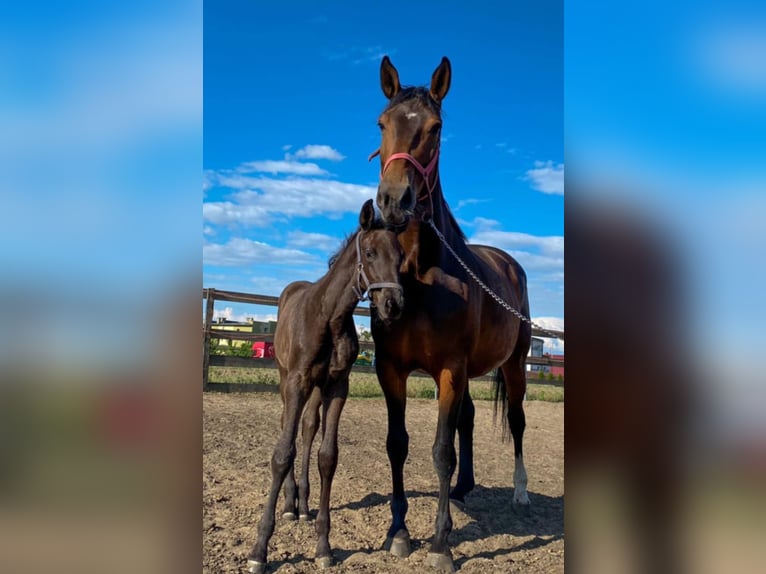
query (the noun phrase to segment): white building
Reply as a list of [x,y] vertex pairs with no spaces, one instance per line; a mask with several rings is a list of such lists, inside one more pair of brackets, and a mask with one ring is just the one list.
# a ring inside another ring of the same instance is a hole
[[[543,357],[543,348],[544,342],[542,338],[532,337],[531,344],[528,356],[537,357]],[[537,372],[543,370],[545,366],[536,364],[527,364],[526,367],[527,371]]]

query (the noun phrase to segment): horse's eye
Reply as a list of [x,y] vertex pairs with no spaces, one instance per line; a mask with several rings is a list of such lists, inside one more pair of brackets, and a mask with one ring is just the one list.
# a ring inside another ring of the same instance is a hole
[[429,131],[431,136],[437,136],[441,128],[441,124],[435,124],[435,125],[431,127]]
[[378,122],[377,125],[381,131],[383,131],[385,130],[385,126],[380,122]]
[[365,257],[369,260],[371,260],[375,258],[375,253],[373,250],[367,249],[365,252]]

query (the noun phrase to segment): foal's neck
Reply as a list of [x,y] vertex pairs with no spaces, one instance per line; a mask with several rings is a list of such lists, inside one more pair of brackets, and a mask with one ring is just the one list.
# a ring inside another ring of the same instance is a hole
[[333,325],[341,326],[352,313],[359,301],[352,287],[356,285],[357,276],[356,250],[355,245],[356,233],[350,240],[324,277],[317,282],[317,286],[321,295],[321,312],[323,317]]

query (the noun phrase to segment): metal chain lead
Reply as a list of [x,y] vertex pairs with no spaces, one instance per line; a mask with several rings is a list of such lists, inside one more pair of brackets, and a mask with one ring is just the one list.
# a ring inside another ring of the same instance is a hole
[[561,338],[550,331],[537,324],[502,299],[483,282],[468,266],[459,256],[448,243],[443,235],[435,225],[432,219],[428,219],[429,224],[440,240],[457,261],[464,269],[478,284],[489,295],[501,306],[512,313],[518,318],[545,333],[551,337],[561,340]]

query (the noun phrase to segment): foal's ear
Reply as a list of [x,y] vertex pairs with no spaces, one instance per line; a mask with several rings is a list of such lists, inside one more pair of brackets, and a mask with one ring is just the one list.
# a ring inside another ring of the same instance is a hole
[[361,229],[365,231],[369,231],[372,227],[373,223],[375,219],[375,213],[373,203],[373,199],[368,199],[364,204],[361,209],[359,218],[359,222]]
[[450,87],[451,77],[451,64],[447,57],[443,57],[440,64],[433,73],[430,88],[430,94],[436,101],[440,103],[448,93]]
[[396,69],[392,64],[387,55],[385,55],[382,60],[380,70],[381,87],[384,94],[390,101],[400,90],[400,85],[398,73]]

